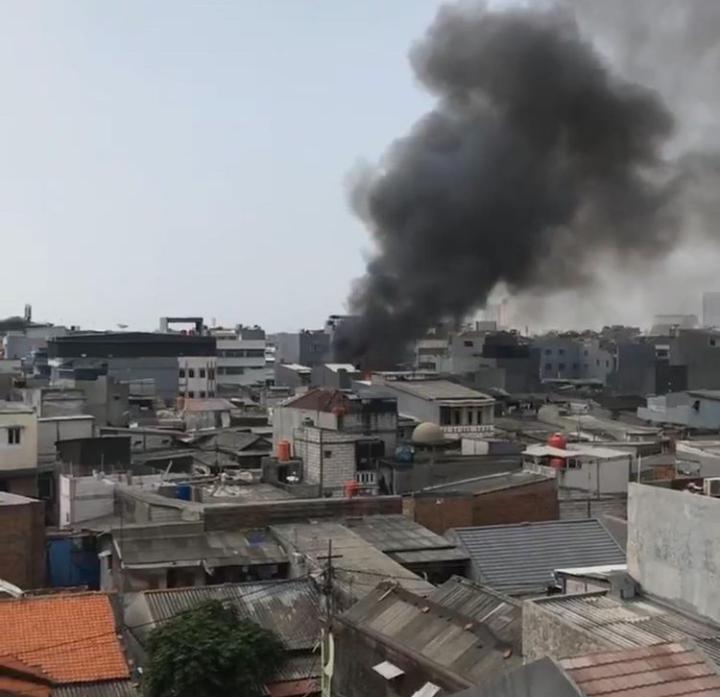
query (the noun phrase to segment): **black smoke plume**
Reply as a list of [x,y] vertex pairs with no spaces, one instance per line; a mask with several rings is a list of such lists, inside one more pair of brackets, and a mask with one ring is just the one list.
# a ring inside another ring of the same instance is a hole
[[411,50],[411,64],[420,82],[437,97],[437,105],[404,137],[393,144],[378,167],[361,173],[351,188],[351,203],[375,239],[376,253],[368,263],[366,275],[355,284],[348,305],[357,319],[342,325],[335,345],[342,358],[373,368],[390,367],[408,343],[439,321],[462,318],[483,305],[498,281],[517,291],[580,287],[593,278],[596,253],[617,252],[618,264],[665,254],[675,243],[678,231],[674,201],[677,184],[662,157],[662,147],[673,132],[673,118],[655,92],[613,76],[589,43],[583,39],[570,15],[559,10],[489,12],[482,8],[443,7],[424,38]]

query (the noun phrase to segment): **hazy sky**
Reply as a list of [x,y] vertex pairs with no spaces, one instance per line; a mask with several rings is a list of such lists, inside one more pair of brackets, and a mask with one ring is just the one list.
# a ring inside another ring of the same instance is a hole
[[[372,162],[428,108],[431,99],[416,84],[407,60],[408,48],[430,23],[442,0],[120,0],[11,0],[0,3],[0,285],[0,317],[21,313],[25,302],[33,303],[35,319],[102,329],[123,323],[139,329],[154,329],[161,314],[199,314],[224,324],[261,323],[271,331],[321,325],[327,314],[343,311],[351,280],[362,274],[370,239],[348,208],[344,180],[361,159]],[[682,114],[685,134],[715,133],[720,94],[716,77],[720,64],[715,15],[684,11],[691,5],[679,0],[567,0],[587,10],[592,36],[636,78],[658,88]],[[692,244],[637,274],[620,274],[611,262],[599,277],[605,284],[595,292],[562,294],[554,298],[519,298],[515,304],[519,323],[596,326],[608,321],[648,323],[652,312],[698,312],[701,290],[719,288],[720,244]],[[692,8],[718,9],[717,0],[694,0]]]
[[227,2],[54,0],[17,0],[0,4],[0,226],[2,241],[0,316],[21,313],[24,302],[32,302],[35,318],[99,329],[124,322],[138,328],[154,328],[160,314],[198,313],[225,323],[257,322],[275,330],[319,325],[329,313],[342,311],[350,280],[362,273],[369,238],[348,211],[343,180],[360,158],[376,159],[392,139],[403,133],[429,102],[416,86],[407,61],[408,47],[434,17],[438,0],[340,2],[335,0],[236,0]]

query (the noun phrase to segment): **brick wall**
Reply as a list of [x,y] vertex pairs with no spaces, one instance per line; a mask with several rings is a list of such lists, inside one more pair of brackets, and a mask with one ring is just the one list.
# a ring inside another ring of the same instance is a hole
[[560,517],[556,484],[556,480],[547,480],[476,495],[474,508],[473,525],[485,525],[556,520]]
[[414,520],[435,533],[442,534],[451,528],[473,526],[473,519],[474,497],[471,493],[466,495],[417,495],[413,497],[414,503]]
[[377,497],[360,497],[349,499],[337,498],[327,499],[283,500],[248,504],[207,506],[204,513],[206,530],[232,530],[242,528],[265,527],[271,525],[319,518],[352,517],[380,514],[402,514],[402,499],[398,496],[379,496]]
[[38,500],[25,503],[10,505],[0,505],[0,578],[10,582],[24,590],[46,586],[45,569],[45,548],[44,503]]
[[423,494],[414,496],[414,520],[437,533],[442,534],[451,528],[458,527],[555,520],[559,518],[559,510],[556,485],[555,480],[547,480],[499,490],[473,494]]
[[304,478],[306,483],[319,484],[321,477],[323,489],[339,495],[343,489],[344,483],[355,478],[356,464],[355,444],[357,439],[356,435],[349,434],[313,427],[301,427],[294,430],[295,455],[304,461]]

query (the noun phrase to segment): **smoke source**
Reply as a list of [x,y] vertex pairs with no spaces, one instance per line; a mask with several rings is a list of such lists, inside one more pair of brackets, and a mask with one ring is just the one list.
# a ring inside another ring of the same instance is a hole
[[375,369],[396,363],[405,346],[438,321],[462,318],[483,305],[496,283],[503,282],[513,291],[546,291],[583,286],[594,278],[593,258],[596,253],[616,253],[619,264],[632,264],[669,252],[678,237],[677,180],[662,156],[662,148],[673,132],[673,118],[655,92],[613,76],[598,55],[582,37],[570,15],[559,10],[490,12],[483,8],[443,7],[423,39],[411,51],[411,64],[420,82],[437,97],[437,105],[403,138],[394,143],[378,167],[361,172],[350,189],[353,207],[373,236],[376,250],[364,277],[356,282],[348,304],[356,319],[342,324],[335,345],[342,357]]

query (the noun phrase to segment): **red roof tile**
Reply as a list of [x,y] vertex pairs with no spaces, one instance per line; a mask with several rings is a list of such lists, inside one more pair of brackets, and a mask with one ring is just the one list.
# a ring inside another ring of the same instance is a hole
[[284,405],[290,407],[317,411],[330,412],[334,407],[341,406],[347,407],[349,400],[346,394],[339,390],[333,389],[315,388],[289,401]]
[[29,597],[0,601],[0,655],[15,658],[30,666],[39,668],[58,684],[109,680],[129,677],[129,672],[117,633],[114,614],[108,595],[103,593],[66,593],[54,595]]
[[698,650],[676,643],[670,643],[628,650],[598,653],[561,660],[560,664],[586,697],[665,697],[709,695],[720,696],[720,675],[714,665]]

